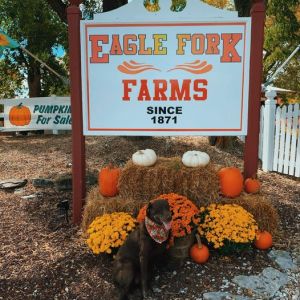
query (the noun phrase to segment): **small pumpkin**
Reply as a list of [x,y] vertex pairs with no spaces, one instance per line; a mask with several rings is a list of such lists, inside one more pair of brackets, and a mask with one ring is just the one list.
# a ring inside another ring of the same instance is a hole
[[153,165],[155,164],[157,160],[157,156],[154,150],[150,149],[146,149],[144,150],[139,150],[132,155],[132,160],[135,165],[144,166],[148,167]]
[[247,193],[252,193],[250,194],[257,193],[260,191],[260,184],[259,180],[252,178],[248,178],[245,180],[244,187],[244,188]]
[[185,166],[190,167],[203,167],[207,165],[209,163],[210,159],[209,155],[207,153],[199,151],[188,151],[184,153],[182,157],[182,162]]
[[201,264],[205,263],[208,259],[210,255],[209,250],[207,246],[202,244],[201,241],[200,237],[197,233],[196,235],[197,243],[193,245],[190,249],[190,255],[193,260],[194,261],[199,264]]
[[220,181],[220,185],[221,193],[225,196],[231,198],[232,198],[236,197],[240,195],[243,189],[243,177],[240,170],[238,168],[232,167],[228,167],[226,168],[222,168],[218,173]]
[[118,182],[120,174],[120,170],[119,168],[115,168],[111,166],[107,166],[109,167],[102,168],[99,173],[99,188],[100,194],[106,197],[112,197],[118,194]]
[[25,126],[29,124],[31,120],[31,113],[29,108],[20,103],[19,105],[15,106],[12,107],[9,112],[9,120],[12,125],[19,126]]
[[257,237],[254,243],[255,247],[261,250],[265,250],[269,249],[272,245],[273,244],[272,235],[267,231],[260,231],[257,233]]

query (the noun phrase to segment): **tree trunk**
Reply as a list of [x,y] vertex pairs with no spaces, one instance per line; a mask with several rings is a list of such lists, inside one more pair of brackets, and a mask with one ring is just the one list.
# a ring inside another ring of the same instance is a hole
[[28,80],[29,93],[29,97],[40,97],[41,95],[41,79],[40,66],[35,62],[33,62],[28,70],[28,77],[27,82]]

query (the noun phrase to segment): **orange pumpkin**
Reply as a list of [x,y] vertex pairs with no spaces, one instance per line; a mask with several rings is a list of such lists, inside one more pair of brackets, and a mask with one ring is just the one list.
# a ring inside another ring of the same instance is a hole
[[220,181],[220,186],[221,192],[224,196],[232,198],[236,197],[240,195],[243,189],[243,177],[240,170],[238,168],[232,167],[228,167],[226,168],[222,168],[218,173]]
[[265,250],[269,249],[272,245],[273,241],[272,240],[272,236],[269,232],[265,231],[261,231],[263,232],[258,232],[257,237],[254,243],[255,247],[261,250]]
[[111,197],[115,196],[118,192],[118,186],[117,188],[120,173],[120,169],[118,168],[114,168],[110,166],[109,166],[100,170],[99,175],[99,184],[101,196],[102,195],[106,197]]
[[12,125],[19,126],[24,126],[29,124],[31,120],[31,113],[28,107],[22,105],[22,103],[18,104],[20,105],[14,106],[12,107],[9,112],[9,120]]
[[245,180],[244,187],[245,191],[248,193],[258,193],[260,189],[260,182],[256,179],[252,178],[248,178]]
[[200,238],[198,234],[196,234],[197,243],[193,245],[190,249],[190,255],[193,260],[194,261],[199,264],[201,264],[205,263],[208,259],[210,254],[207,246],[202,244]]

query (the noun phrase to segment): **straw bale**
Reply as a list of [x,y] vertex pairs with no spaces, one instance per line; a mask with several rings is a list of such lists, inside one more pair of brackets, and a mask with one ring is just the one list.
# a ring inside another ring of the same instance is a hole
[[160,156],[154,166],[150,167],[136,166],[132,161],[128,161],[121,173],[119,181],[119,188],[120,196],[127,199],[133,199],[137,201],[143,201],[146,199],[151,199],[166,193],[175,193],[183,195],[193,201],[198,205],[206,205],[215,201],[219,195],[219,181],[217,171],[217,169],[214,164],[210,163],[205,167],[188,168],[183,165],[180,157],[164,158]]
[[95,186],[89,191],[83,213],[82,224],[81,224],[83,232],[85,232],[94,219],[98,216],[100,216],[106,213],[121,212],[126,212],[131,214],[135,216],[137,215],[139,210],[146,202],[137,202],[131,199],[125,199],[119,196],[113,197],[103,197],[99,192],[99,187]]
[[273,234],[275,234],[278,227],[279,217],[276,209],[272,205],[270,201],[262,194],[243,194],[238,197],[233,199],[225,198],[222,199],[221,202],[224,203],[236,204],[241,206],[253,215],[258,224],[259,230],[265,230]]

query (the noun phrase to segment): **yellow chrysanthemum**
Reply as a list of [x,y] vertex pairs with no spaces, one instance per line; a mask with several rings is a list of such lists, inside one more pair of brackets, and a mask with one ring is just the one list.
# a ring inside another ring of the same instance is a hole
[[135,228],[136,224],[136,220],[126,213],[122,212],[116,212],[118,213],[105,214],[97,218],[92,222],[87,230],[88,237],[86,241],[87,244],[94,254],[107,253],[109,254],[112,253],[112,248],[117,248],[121,246],[124,242],[130,232]]
[[204,210],[199,209],[202,213],[207,212],[203,223],[199,225],[198,230],[199,234],[205,238],[217,249],[223,246],[225,241],[228,241],[238,243],[250,243],[254,241],[255,237],[258,227],[254,219],[253,215],[248,212],[243,208],[235,204],[226,204],[222,205],[218,204],[211,204]]

